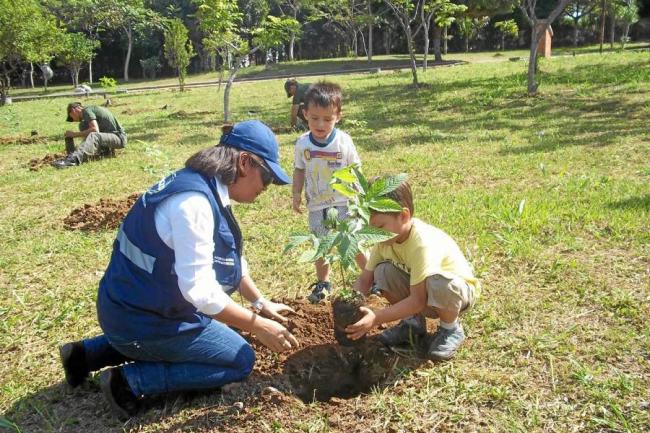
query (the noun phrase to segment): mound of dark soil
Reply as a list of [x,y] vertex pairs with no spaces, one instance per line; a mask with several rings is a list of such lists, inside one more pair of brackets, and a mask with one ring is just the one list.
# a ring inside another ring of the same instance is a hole
[[31,159],[28,163],[29,170],[33,171],[37,171],[45,167],[48,167],[53,162],[57,160],[65,158],[66,154],[64,153],[56,153],[52,154],[46,154],[44,157],[40,158]]
[[23,144],[23,145],[37,143],[42,143],[47,142],[49,138],[46,136],[42,136],[37,134],[30,136],[22,136],[18,135],[12,136],[4,136],[0,137],[0,145],[4,145]]
[[122,200],[102,199],[96,204],[87,204],[72,211],[69,216],[64,219],[64,228],[71,230],[79,230],[88,231],[116,229],[140,195],[139,193],[135,193]]

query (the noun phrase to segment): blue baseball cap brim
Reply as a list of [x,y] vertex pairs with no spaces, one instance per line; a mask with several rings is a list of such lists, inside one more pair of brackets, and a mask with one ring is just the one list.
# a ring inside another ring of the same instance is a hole
[[220,143],[228,145],[244,150],[248,151],[262,158],[270,170],[274,178],[273,183],[277,185],[286,185],[291,183],[291,180],[281,167],[279,163],[279,150],[276,137],[270,128],[259,120],[250,120],[235,124],[230,132],[222,135]]
[[267,165],[271,171],[273,175],[274,179],[273,183],[277,185],[286,185],[292,183],[291,179],[281,167],[280,165],[274,162],[264,159]]

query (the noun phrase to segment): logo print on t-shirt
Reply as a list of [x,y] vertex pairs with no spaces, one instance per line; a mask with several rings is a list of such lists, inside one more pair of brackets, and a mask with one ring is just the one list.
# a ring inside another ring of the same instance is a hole
[[341,160],[343,157],[341,152],[330,152],[315,150],[310,150],[306,149],[305,152],[305,160],[311,160],[312,158],[323,159],[330,161],[334,161]]

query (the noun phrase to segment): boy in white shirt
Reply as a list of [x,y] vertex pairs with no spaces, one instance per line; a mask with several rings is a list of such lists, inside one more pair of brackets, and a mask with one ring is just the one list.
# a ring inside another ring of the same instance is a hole
[[[334,127],[341,118],[342,94],[340,86],[329,82],[321,81],[310,86],[304,97],[304,114],[310,130],[297,139],[295,146],[295,157],[293,179],[293,210],[301,214],[302,192],[304,186],[306,203],[309,214],[309,228],[317,236],[325,234],[327,230],[323,224],[329,208],[336,208],[340,219],[347,215],[347,198],[335,191],[330,185],[333,171],[361,161],[350,136]],[[313,303],[318,303],[332,292],[329,278],[330,266],[321,259],[315,262],[317,282],[311,285],[312,292],[307,298]],[[364,254],[359,254],[356,259],[358,266],[364,270],[366,260]]]

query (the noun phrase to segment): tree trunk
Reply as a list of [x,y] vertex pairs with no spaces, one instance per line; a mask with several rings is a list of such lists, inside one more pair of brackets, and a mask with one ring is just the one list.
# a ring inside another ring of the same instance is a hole
[[441,39],[442,29],[438,26],[434,24],[433,31],[433,45],[435,57],[435,62],[442,62],[441,43]]
[[418,88],[419,84],[417,75],[417,71],[416,60],[413,43],[413,39],[410,27],[408,23],[408,18],[403,18],[407,21],[405,27],[407,39],[407,44],[410,57],[411,67],[413,78],[413,83],[416,88]]
[[428,65],[428,55],[430,42],[429,35],[429,27],[428,23],[423,26],[424,49],[423,56],[423,71],[427,71]]
[[505,45],[505,33],[502,33],[501,38],[501,51],[504,51]]
[[603,52],[604,39],[605,31],[605,20],[606,4],[606,0],[602,0],[601,5],[600,33],[599,37],[600,43],[600,48],[599,50],[601,55]]
[[294,59],[294,52],[295,38],[295,34],[292,33],[291,36],[289,43],[289,61],[293,61]]
[[448,52],[448,26],[444,26],[443,37],[443,52],[446,56]]
[[30,70],[29,74],[30,78],[30,85],[33,90],[34,87],[34,69],[33,64],[34,63],[30,62]]
[[469,53],[469,36],[465,36],[464,40],[465,50],[466,53]]
[[574,48],[577,48],[578,44],[579,32],[578,26],[578,22],[574,20],[573,39],[573,44]]
[[610,49],[614,50],[615,36],[615,32],[616,18],[614,10],[610,10]]
[[72,66],[71,65],[70,70],[73,86],[75,88],[77,88],[79,84],[79,78],[80,66]]
[[129,77],[128,73],[131,54],[132,53],[133,35],[131,27],[125,27],[124,29],[126,33],[128,42],[127,51],[124,66],[124,81],[127,82],[129,81]]
[[621,38],[622,44],[622,49],[625,49],[626,44],[628,40],[629,36],[630,23],[625,23],[623,33],[622,40]]
[[368,1],[368,14],[369,18],[368,25],[368,47],[367,51],[368,57],[368,63],[372,63],[373,49],[373,33],[372,14],[371,1]]
[[532,26],[531,39],[531,43],[529,60],[528,71],[528,96],[536,96],[538,84],[536,83],[537,61],[537,55],[538,45],[542,35],[544,34],[544,30],[538,33],[537,29],[538,27],[538,22],[533,22]]
[[93,71],[92,64],[93,66],[93,61],[91,58],[88,63],[89,73],[89,83],[92,84],[93,84]]
[[235,62],[235,65],[231,71],[224,90],[224,123],[230,123],[230,112],[229,103],[230,91],[235,78],[237,73],[239,69],[239,62]]

